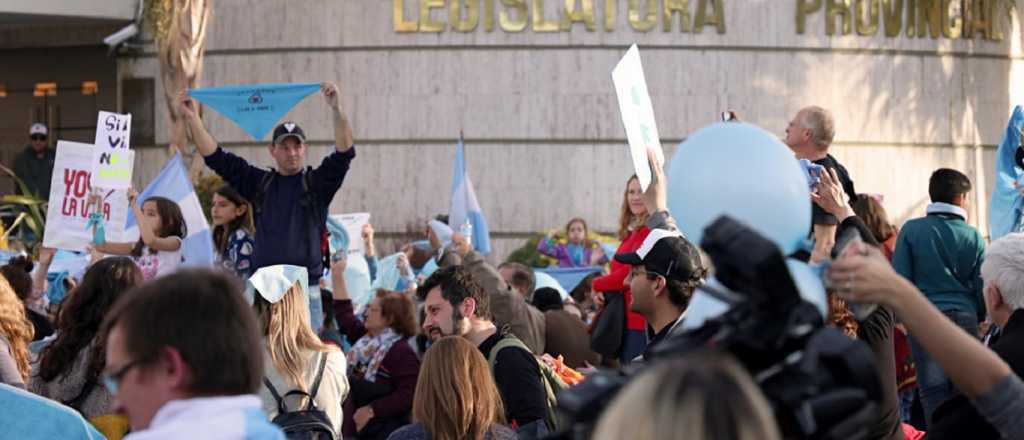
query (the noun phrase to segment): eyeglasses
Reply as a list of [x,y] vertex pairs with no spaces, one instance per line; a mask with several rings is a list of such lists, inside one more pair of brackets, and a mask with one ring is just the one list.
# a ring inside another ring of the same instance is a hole
[[116,371],[111,373],[105,373],[102,377],[103,383],[111,395],[116,395],[118,391],[121,381],[128,371],[133,368],[142,364],[142,360],[137,360],[128,363]]
[[47,136],[43,135],[34,135],[30,136],[31,141],[32,140],[46,140],[47,138]]

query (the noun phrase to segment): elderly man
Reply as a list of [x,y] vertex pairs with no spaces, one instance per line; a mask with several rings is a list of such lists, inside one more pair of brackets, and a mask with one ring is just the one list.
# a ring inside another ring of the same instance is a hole
[[[800,110],[788,124],[784,141],[799,159],[806,159],[829,170],[835,170],[840,180],[842,188],[852,203],[856,196],[854,185],[847,171],[829,152],[835,133],[835,123],[831,112],[820,107],[810,106]],[[812,217],[815,246],[811,257],[811,261],[821,261],[828,258],[835,242],[835,235],[838,223],[837,219],[816,204],[812,204]]]

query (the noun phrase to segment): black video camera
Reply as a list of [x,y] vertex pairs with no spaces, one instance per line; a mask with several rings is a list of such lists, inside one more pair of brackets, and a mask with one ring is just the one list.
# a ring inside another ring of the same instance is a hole
[[[705,284],[700,290],[730,305],[730,310],[698,328],[665,340],[652,349],[652,359],[647,359],[647,366],[702,350],[726,351],[746,368],[771,404],[781,432],[786,439],[865,439],[868,430],[878,419],[881,390],[872,353],[864,342],[850,339],[834,328],[825,326],[821,313],[801,296],[786,264],[786,258],[774,243],[740,222],[723,215],[706,228],[701,246],[714,263],[716,283]],[[589,439],[603,410],[623,386],[645,365],[614,372],[604,372],[590,376],[581,384],[558,395],[564,429],[553,437],[564,439]]]

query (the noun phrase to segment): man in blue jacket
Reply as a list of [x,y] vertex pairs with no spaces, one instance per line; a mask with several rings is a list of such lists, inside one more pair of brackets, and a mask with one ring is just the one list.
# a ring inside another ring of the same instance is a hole
[[197,111],[197,103],[183,92],[179,96],[179,109],[193,135],[197,148],[207,165],[253,204],[256,227],[256,243],[253,257],[254,270],[267,266],[285,264],[307,267],[309,275],[311,323],[315,331],[324,322],[318,281],[324,272],[322,246],[325,238],[328,209],[333,197],[340,188],[355,153],[351,126],[341,107],[338,88],[333,83],[323,83],[320,90],[331,110],[334,129],[335,149],[317,168],[306,167],[307,147],[305,133],[297,124],[290,122],[281,123],[274,131],[272,142],[268,148],[278,167],[267,170],[253,166],[244,159],[218,147],[217,142],[204,127]]
[[[901,275],[914,283],[943,314],[969,334],[977,336],[979,325],[986,313],[984,300],[982,296],[983,284],[980,271],[984,256],[984,240],[977,230],[966,222],[971,184],[967,176],[955,170],[942,168],[935,171],[930,178],[929,193],[932,202],[927,208],[927,216],[907,221],[899,234],[893,258],[894,269]],[[932,416],[936,408],[954,395],[954,387],[946,374],[927,353],[914,337],[910,335],[911,350],[916,365],[921,400],[928,425],[932,424]]]

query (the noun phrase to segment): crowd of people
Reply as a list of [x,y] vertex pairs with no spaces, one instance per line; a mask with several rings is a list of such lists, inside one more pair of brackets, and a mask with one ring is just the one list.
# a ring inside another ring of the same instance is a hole
[[[625,181],[614,255],[592,240],[585,219],[571,218],[562,232],[547,234],[536,248],[563,268],[597,267],[599,271],[563,293],[538,284],[535,269],[510,260],[494,266],[441,217],[424,226],[423,241],[403,246],[397,265],[402,278],[393,290],[377,289],[363,305],[350,290],[348,249],[326,251],[328,207],[357,156],[351,129],[333,83],[321,86],[334,129],[335,149],[316,167],[307,167],[305,132],[293,122],[278,125],[268,149],[277,167],[264,170],[220,147],[204,127],[195,102],[182,93],[177,104],[207,165],[228,184],[215,192],[210,216],[218,262],[207,269],[182,265],[182,243],[188,232],[181,208],[168,198],[128,196],[139,223],[140,239],[133,243],[97,242],[89,265],[79,277],[48,278],[55,250],[41,247],[36,258],[18,257],[0,269],[0,413],[4,434],[18,438],[243,439],[313,438],[483,440],[546,438],[568,427],[558,413],[559,392],[572,385],[575,374],[646,366],[597,417],[593,439],[784,439],[772,401],[742,364],[726,353],[707,350],[656,363],[651,350],[687,333],[682,324],[694,295],[715,273],[709,257],[680,231],[666,201],[669,189],[662,165],[651,153],[653,182],[645,192],[636,175]],[[808,106],[793,117],[782,140],[796,156],[823,168],[815,177],[808,247],[792,256],[813,263],[828,262],[829,312],[822,320],[870,347],[882,396],[865,434],[872,439],[961,438],[1024,438],[1024,358],[1016,340],[1024,327],[1024,234],[1013,233],[988,244],[967,219],[971,181],[960,171],[939,168],[930,177],[928,214],[896,228],[885,213],[880,196],[856,193],[850,173],[829,153],[835,124],[828,110]],[[45,126],[31,127],[32,142],[16,167],[40,194],[47,159]],[[371,279],[380,276],[372,225],[362,235]],[[863,243],[838,248],[835,242],[849,230],[859,231]],[[878,305],[864,316],[854,313],[854,303]]]

